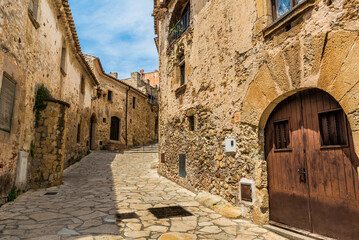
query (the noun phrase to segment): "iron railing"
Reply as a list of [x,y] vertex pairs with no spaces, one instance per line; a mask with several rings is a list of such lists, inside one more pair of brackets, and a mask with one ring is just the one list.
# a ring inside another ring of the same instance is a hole
[[169,42],[172,43],[172,41],[173,41],[179,38],[188,28],[190,24],[190,5],[188,4],[185,9],[180,20],[173,26],[171,27],[169,35]]

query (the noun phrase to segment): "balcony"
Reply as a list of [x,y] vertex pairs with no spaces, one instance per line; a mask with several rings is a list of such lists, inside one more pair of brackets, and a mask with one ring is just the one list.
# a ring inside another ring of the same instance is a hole
[[181,36],[188,28],[190,24],[190,5],[188,4],[184,10],[180,20],[170,28],[169,36],[168,41],[169,39],[170,44]]

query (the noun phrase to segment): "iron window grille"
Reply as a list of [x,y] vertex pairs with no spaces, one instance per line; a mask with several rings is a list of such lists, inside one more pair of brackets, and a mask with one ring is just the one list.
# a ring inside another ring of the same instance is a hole
[[289,147],[290,142],[289,127],[288,125],[289,121],[287,120],[283,121],[275,122],[274,124],[275,144],[275,148],[278,149],[288,149]]
[[346,130],[346,121],[344,113],[342,110],[336,110],[332,111],[320,113],[319,114],[319,123],[321,139],[321,145],[324,146],[344,146],[348,145]]
[[170,26],[171,28],[169,34],[169,42],[171,43],[175,40],[179,38],[188,28],[190,24],[190,3],[188,3],[183,12],[181,18],[177,23],[172,26]]

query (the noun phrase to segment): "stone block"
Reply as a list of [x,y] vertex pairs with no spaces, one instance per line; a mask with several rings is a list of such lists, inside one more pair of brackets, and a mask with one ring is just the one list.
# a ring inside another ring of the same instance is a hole
[[327,39],[327,43],[323,52],[322,67],[321,65],[320,75],[318,81],[318,87],[326,91],[332,83],[341,68],[344,61],[347,58],[349,50],[351,49],[358,34],[354,32],[344,31],[329,32]]
[[[353,86],[357,84],[359,80],[358,76],[359,62],[359,39],[357,39],[354,44],[352,49],[350,51],[346,60],[343,64],[340,70],[331,87],[332,88],[328,88],[328,92],[335,98],[338,99],[336,100],[341,99],[344,95],[353,93],[354,92],[349,93],[349,92],[353,87]],[[351,102],[354,103],[356,102]]]

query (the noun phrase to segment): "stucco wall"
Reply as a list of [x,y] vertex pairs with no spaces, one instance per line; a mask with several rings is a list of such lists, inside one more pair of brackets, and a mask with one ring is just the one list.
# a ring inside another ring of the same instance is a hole
[[[166,153],[165,163],[160,164],[160,173],[193,190],[203,189],[223,197],[234,204],[243,207],[243,216],[258,223],[267,223],[269,216],[267,181],[267,168],[264,156],[264,127],[270,113],[279,102],[288,96],[307,88],[319,88],[329,93],[340,103],[347,115],[353,132],[354,141],[358,152],[359,135],[358,130],[359,124],[357,98],[357,84],[359,79],[355,75],[355,71],[358,67],[358,12],[351,10],[358,7],[358,1],[305,1],[302,7],[274,25],[271,16],[269,1],[262,0],[252,1],[213,0],[197,5],[196,1],[191,1],[191,26],[171,47],[168,38],[169,24],[172,12],[176,9],[176,3],[185,4],[185,1],[172,1],[167,9],[162,9],[163,17],[158,16],[160,68],[160,153]],[[252,205],[239,200],[239,180],[246,178],[254,181],[256,199]],[[178,59],[183,53],[185,57],[186,69],[186,90],[182,93],[175,92],[180,88]],[[178,156],[181,152],[187,154],[187,178],[178,177]],[[237,150],[235,154],[224,154],[224,142],[225,138],[235,138],[237,142]],[[195,119],[195,131],[190,131],[188,125],[188,117],[193,115]]]

